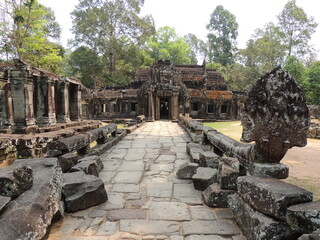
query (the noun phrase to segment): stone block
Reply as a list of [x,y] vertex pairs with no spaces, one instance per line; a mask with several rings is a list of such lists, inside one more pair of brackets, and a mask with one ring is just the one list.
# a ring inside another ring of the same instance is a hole
[[287,209],[287,214],[286,216],[287,222],[292,229],[297,230],[302,233],[310,233],[318,229],[320,229],[320,201],[316,201],[316,202],[305,203],[292,206]]
[[216,182],[217,182],[217,175],[218,171],[215,169],[207,167],[200,167],[198,168],[197,169],[197,173],[192,177],[194,186],[195,189],[203,191],[204,190],[210,185]]
[[0,195],[2,196],[14,198],[18,197],[21,194],[32,187],[34,179],[33,174],[33,169],[29,166],[23,166],[19,164],[13,164],[13,165],[3,168],[0,169]]
[[63,155],[62,155],[58,157],[58,160],[63,173],[65,173],[67,172],[74,166],[78,163],[78,155],[73,153],[68,153]]
[[3,211],[4,210],[5,210],[6,205],[10,202],[11,198],[9,197],[0,196],[0,215]]
[[279,179],[284,179],[288,177],[289,173],[289,168],[287,165],[279,163],[250,163],[249,168],[248,170],[250,175],[255,175],[268,176],[273,177]]
[[239,226],[248,240],[292,240],[296,239],[299,235],[295,232],[291,230],[289,226],[284,222],[278,221],[263,214],[255,210],[248,204],[241,199],[238,194],[233,194],[228,197],[228,205],[234,215]]
[[244,201],[250,204],[253,208],[266,215],[273,217],[277,219],[285,220],[286,213],[288,207],[300,203],[308,202],[312,201],[313,194],[299,187],[286,183],[274,178],[269,177],[250,176],[238,177],[238,192]]
[[220,188],[218,184],[211,184],[202,194],[202,198],[205,204],[210,207],[215,207],[224,208],[228,207],[228,196],[235,193],[235,191],[233,190],[225,190]]
[[209,151],[204,151],[199,153],[199,163],[200,167],[209,167],[213,168],[218,169],[219,161],[221,157],[214,153],[215,152]]
[[70,169],[70,172],[82,171],[86,173],[87,174],[93,175],[97,177],[99,176],[99,172],[104,168],[103,164],[101,160],[98,156],[88,156],[90,157],[86,157],[79,160],[79,163],[74,166]]
[[61,197],[62,172],[56,158],[45,158],[43,159],[19,159],[15,161],[13,165],[17,164],[23,166],[30,166],[33,170],[33,175],[34,181],[32,187],[7,204],[6,208],[1,216],[0,223],[0,232],[1,240],[24,239],[42,239],[45,235],[48,227],[51,223],[53,216],[58,210]]
[[237,179],[239,176],[240,163],[239,162],[236,158],[221,158],[219,165],[218,183],[219,183],[221,189],[225,189],[236,190],[237,188]]
[[67,173],[63,175],[63,181],[62,192],[65,205],[65,212],[73,212],[91,207],[100,204],[104,202],[108,199],[104,184],[100,179],[92,175],[86,175],[84,172],[81,171],[77,172]]
[[304,234],[299,238],[297,239],[300,240],[320,240],[320,229],[319,229],[315,231],[310,234]]
[[186,146],[186,151],[190,156],[191,150],[191,148],[194,152],[198,152],[202,151],[202,149],[200,145],[200,144],[195,143],[191,142],[192,143],[188,143]]
[[192,179],[192,177],[195,173],[196,174],[199,164],[195,163],[184,163],[186,164],[182,164],[178,169],[176,173],[177,178],[180,179]]

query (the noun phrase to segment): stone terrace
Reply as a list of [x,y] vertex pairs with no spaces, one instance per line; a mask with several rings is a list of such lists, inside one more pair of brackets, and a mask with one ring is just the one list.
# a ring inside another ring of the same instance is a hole
[[109,240],[124,239],[145,240],[150,239],[173,240],[241,240],[245,238],[234,223],[231,211],[227,209],[212,209],[203,204],[201,198],[201,191],[195,190],[191,181],[177,179],[175,173],[178,167],[190,159],[186,152],[186,142],[190,141],[188,135],[178,124],[167,121],[158,121],[147,123],[126,137],[110,150],[101,156],[104,168],[99,177],[104,181],[108,194],[109,200],[104,204],[71,214],[67,214],[63,220],[53,225],[48,235],[48,239],[89,239],[96,240],[100,239]]

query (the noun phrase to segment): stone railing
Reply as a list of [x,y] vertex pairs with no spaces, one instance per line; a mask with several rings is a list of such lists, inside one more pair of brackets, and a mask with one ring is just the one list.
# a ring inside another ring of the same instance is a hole
[[188,117],[184,116],[181,113],[179,116],[179,121],[180,123],[189,134],[193,141],[194,142],[198,143],[202,141],[203,137],[202,131],[203,129],[203,124],[199,122]]
[[84,133],[76,135],[66,138],[52,142],[49,146],[49,151],[47,156],[52,157],[60,156],[67,153],[71,153],[76,151],[80,155],[84,155],[89,154],[90,150],[90,144],[96,141],[98,145],[107,144],[106,147],[110,147],[121,139],[116,137],[118,132],[123,138],[123,133],[126,132],[117,129],[117,124],[112,123],[112,124],[88,131]]
[[[256,142],[252,144],[240,143],[211,128],[203,126],[199,123],[181,116],[180,123],[193,135],[201,136],[201,144],[191,143],[187,145],[187,152],[194,163],[181,166],[177,173],[178,178],[192,178],[195,188],[203,191],[203,200],[209,207],[229,207],[234,214],[238,223],[248,240],[291,239],[296,239],[303,234],[308,234],[320,228],[320,201],[312,202],[313,194],[299,187],[278,180],[288,177],[288,167],[280,163],[289,148],[296,146],[305,146],[309,122],[308,109],[301,91],[293,79],[280,68],[276,69],[262,77],[250,91],[244,107],[242,122],[243,127],[242,142]],[[298,239],[310,239],[302,237]]]

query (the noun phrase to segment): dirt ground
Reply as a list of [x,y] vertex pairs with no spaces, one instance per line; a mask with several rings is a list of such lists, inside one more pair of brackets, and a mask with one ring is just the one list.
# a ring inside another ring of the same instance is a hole
[[[308,139],[308,143],[307,146],[301,148],[299,147],[295,147],[289,150],[281,162],[289,166],[289,177],[285,181],[292,184],[299,186],[314,193],[314,200],[320,200],[320,140],[314,139]],[[219,122],[204,124],[214,128],[228,136],[238,141],[239,141],[242,131],[242,127],[240,121],[236,121],[232,122]]]

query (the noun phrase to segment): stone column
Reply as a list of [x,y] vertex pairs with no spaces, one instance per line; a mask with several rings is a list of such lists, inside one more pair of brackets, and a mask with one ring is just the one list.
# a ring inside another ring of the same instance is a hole
[[149,91],[148,94],[148,117],[150,121],[154,121],[155,120],[154,113],[154,106],[153,95],[151,91]]
[[73,121],[80,121],[81,119],[82,114],[81,103],[81,88],[79,84],[70,84],[69,91],[69,99],[70,115],[70,119]]
[[57,93],[56,99],[57,105],[56,103],[57,109],[56,113],[57,115],[57,122],[63,123],[70,122],[69,103],[69,89],[68,91],[69,86],[69,82],[60,80],[57,86],[56,90],[57,89],[56,93]]
[[12,97],[13,107],[14,110],[13,115],[14,124],[13,122],[13,133],[26,133],[35,132],[36,128],[35,123],[33,99],[34,88],[33,81],[33,77],[28,70],[19,68],[11,70],[11,76],[10,89]]
[[174,120],[178,120],[179,118],[179,107],[178,98],[179,94],[178,93],[174,93],[171,101],[172,111],[172,119]]

